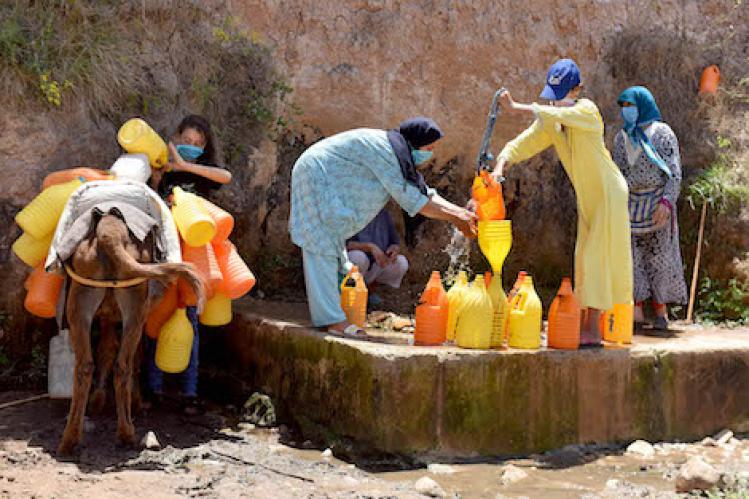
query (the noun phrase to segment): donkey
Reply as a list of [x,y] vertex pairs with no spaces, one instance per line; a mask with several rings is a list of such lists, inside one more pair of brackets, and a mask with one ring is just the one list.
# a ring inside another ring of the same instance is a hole
[[202,281],[192,266],[185,263],[153,263],[151,234],[141,243],[130,233],[126,224],[117,216],[106,214],[100,218],[91,236],[80,242],[65,267],[71,278],[66,307],[72,345],[75,356],[75,372],[73,394],[68,419],[58,450],[61,455],[70,455],[81,441],[85,414],[94,372],[90,332],[92,322],[101,306],[103,314],[116,317],[116,306],[122,319],[122,336],[114,365],[114,380],[117,415],[117,438],[120,444],[132,447],[137,443],[131,409],[133,385],[134,358],[140,342],[147,314],[153,304],[153,298],[149,300],[148,279],[154,279],[166,286],[178,278],[183,278],[190,285],[198,299],[198,310],[202,308],[205,297]]

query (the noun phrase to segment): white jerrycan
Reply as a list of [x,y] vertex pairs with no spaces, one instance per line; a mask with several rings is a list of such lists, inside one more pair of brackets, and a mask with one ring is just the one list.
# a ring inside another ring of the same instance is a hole
[[68,329],[63,329],[55,336],[51,338],[49,347],[48,370],[48,392],[50,398],[61,399],[72,398],[75,360],[75,356],[72,347]]

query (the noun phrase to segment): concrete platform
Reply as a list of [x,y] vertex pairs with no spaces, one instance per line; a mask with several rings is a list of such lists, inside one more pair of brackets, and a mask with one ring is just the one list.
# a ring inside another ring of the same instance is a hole
[[[631,348],[608,348],[596,351],[481,351],[447,347],[424,347],[340,339],[308,328],[303,305],[250,301],[241,303],[225,338],[234,371],[249,385],[273,396],[281,421],[298,428],[305,438],[324,444],[352,458],[392,458],[416,461],[435,459],[454,460],[533,453],[577,443],[604,443],[628,441],[641,438],[651,441],[696,439],[726,427],[749,432],[749,331],[692,328],[668,339],[637,337]],[[402,336],[381,334],[383,342],[402,343]]]

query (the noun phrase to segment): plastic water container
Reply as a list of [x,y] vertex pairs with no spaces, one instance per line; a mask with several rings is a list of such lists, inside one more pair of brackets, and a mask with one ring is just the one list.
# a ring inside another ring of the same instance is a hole
[[456,334],[456,344],[463,348],[486,349],[491,348],[491,339],[494,310],[491,299],[486,289],[483,275],[477,275],[471,285],[468,292],[464,295],[457,321]]
[[238,299],[250,291],[254,286],[256,282],[255,276],[248,267],[237,251],[235,245],[227,240],[212,243],[218,265],[223,277],[222,281],[217,290],[232,299]]
[[213,297],[206,302],[205,308],[199,319],[200,323],[207,326],[222,326],[230,323],[232,319],[232,303],[229,297],[218,291]]
[[341,285],[341,306],[346,316],[347,321],[361,328],[365,328],[368,295],[368,291],[363,277],[360,273],[357,266],[353,266],[351,270],[344,279]]
[[513,299],[513,307],[510,311],[509,326],[509,346],[514,348],[529,349],[538,349],[541,345],[542,306],[539,298],[534,289],[531,275],[526,275],[523,279],[522,283],[516,295]]
[[480,221],[499,220],[504,220],[505,216],[505,208],[502,191],[502,187],[487,171],[482,171],[474,180],[472,187],[472,197],[476,204],[476,213]]
[[630,344],[632,340],[634,324],[634,313],[633,304],[615,304],[612,310],[606,311],[602,316],[601,330],[605,341],[621,344]]
[[581,314],[580,305],[574,294],[570,278],[564,277],[557,294],[549,310],[548,325],[548,344],[549,348],[574,350],[579,348],[580,340]]
[[167,287],[161,299],[149,312],[146,321],[145,329],[146,333],[149,337],[154,339],[158,338],[161,329],[166,322],[174,313],[178,306],[178,297],[176,284],[172,284]]
[[75,360],[75,356],[70,339],[69,330],[63,329],[56,335],[50,339],[49,347],[48,368],[48,393],[50,398],[57,399],[68,399],[72,398],[73,391]]
[[163,326],[158,337],[155,358],[156,366],[161,370],[167,373],[178,373],[184,371],[188,366],[191,352],[194,334],[192,325],[187,317],[185,308],[177,308],[167,322]]
[[502,287],[502,280],[501,275],[494,275],[487,290],[492,302],[493,310],[491,344],[491,348],[499,348],[503,345],[505,319],[508,307],[507,302],[507,298]]
[[418,345],[442,345],[446,340],[446,333],[449,310],[449,300],[441,282],[441,277],[439,271],[433,271],[425,289],[421,296],[420,303],[416,306],[415,317],[414,343]]
[[118,132],[117,138],[120,145],[129,153],[142,153],[148,156],[150,165],[154,168],[160,168],[168,163],[168,149],[166,144],[162,138],[143,120],[139,118],[132,118],[123,124]]
[[33,268],[42,263],[46,258],[49,251],[54,233],[50,232],[48,235],[41,239],[37,239],[24,231],[19,238],[13,243],[12,250],[25,264]]
[[495,275],[501,275],[503,264],[512,246],[512,226],[510,220],[502,220],[498,221],[478,221],[478,237],[479,247],[489,263]]
[[43,179],[42,190],[52,186],[69,182],[78,179],[83,178],[87,181],[107,180],[112,178],[112,176],[104,170],[85,167],[79,167],[75,168],[56,171],[49,174]]
[[463,296],[469,291],[467,275],[465,271],[460,271],[454,284],[447,293],[448,303],[448,317],[446,331],[446,339],[450,341],[454,340],[458,314],[459,314],[462,303]]
[[202,199],[194,194],[185,192],[180,187],[174,187],[173,192],[172,211],[174,219],[181,237],[189,246],[198,247],[208,244],[213,238],[217,231],[216,224],[211,216],[205,207]]
[[216,232],[212,240],[213,243],[224,241],[228,239],[234,227],[234,219],[231,214],[214,204],[204,198],[200,198],[202,204],[213,220],[216,226]]
[[717,65],[710,65],[703,70],[700,81],[699,94],[703,96],[714,94],[717,92],[720,80],[720,71]]
[[54,273],[47,273],[42,266],[38,266],[31,274],[28,280],[28,289],[24,304],[25,309],[34,315],[44,318],[51,318],[55,317],[57,304],[61,289],[64,281],[63,277]]
[[[184,262],[194,265],[198,273],[206,288],[206,295],[210,299],[220,287],[223,277],[212,245],[208,244],[198,247],[182,244],[182,257]],[[183,287],[189,287],[184,282]]]
[[68,182],[52,186],[44,190],[16,215],[15,221],[23,230],[36,239],[42,240],[55,230],[56,226],[69,198],[83,183],[79,178]]

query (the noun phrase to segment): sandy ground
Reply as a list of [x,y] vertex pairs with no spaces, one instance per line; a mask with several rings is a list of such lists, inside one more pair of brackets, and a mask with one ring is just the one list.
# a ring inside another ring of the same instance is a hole
[[[239,420],[232,408],[214,406],[203,416],[185,417],[169,404],[150,414],[142,414],[136,421],[139,435],[153,430],[164,447],[156,451],[118,448],[115,444],[115,427],[112,413],[88,420],[86,436],[78,454],[69,460],[58,457],[55,450],[65,422],[68,401],[43,400],[0,410],[0,498],[129,498],[146,496],[150,499],[173,497],[325,498],[329,497],[390,498],[426,497],[415,490],[415,481],[426,476],[434,479],[449,497],[544,497],[674,497],[674,479],[680,465],[691,455],[700,455],[720,469],[737,477],[749,477],[749,440],[735,439],[725,446],[710,447],[699,444],[655,444],[655,457],[644,458],[625,455],[621,447],[572,446],[546,454],[493,463],[444,465],[418,470],[370,473],[302,444],[285,445],[280,442],[292,443],[284,431],[258,429]],[[529,475],[516,482],[503,481],[502,474],[509,463],[515,465]],[[29,396],[27,392],[0,392],[0,403]]]

